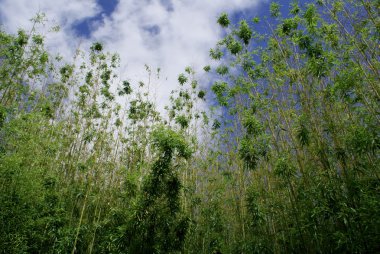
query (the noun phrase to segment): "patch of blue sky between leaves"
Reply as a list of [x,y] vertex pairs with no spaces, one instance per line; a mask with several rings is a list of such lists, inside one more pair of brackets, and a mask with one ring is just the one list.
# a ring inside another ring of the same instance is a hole
[[88,38],[90,37],[93,30],[94,30],[94,26],[101,24],[103,21],[104,17],[111,16],[112,12],[113,13],[117,6],[119,2],[119,0],[97,0],[98,5],[101,7],[101,10],[96,16],[84,19],[79,22],[73,26],[73,28],[77,35]]

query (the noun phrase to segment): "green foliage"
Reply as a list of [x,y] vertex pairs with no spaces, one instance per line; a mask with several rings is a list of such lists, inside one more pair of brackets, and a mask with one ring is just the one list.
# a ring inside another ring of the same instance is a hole
[[4,123],[6,119],[6,109],[4,107],[0,107],[0,130],[2,126],[3,128]]
[[291,163],[288,158],[284,157],[280,157],[277,161],[275,165],[274,172],[277,175],[281,177],[288,178],[295,174],[295,169],[293,165],[291,165]]
[[283,23],[281,28],[283,33],[288,36],[295,30],[298,28],[298,24],[297,20],[293,19],[284,19]]
[[306,146],[309,145],[310,141],[310,133],[307,127],[308,126],[306,118],[303,116],[301,116],[299,120],[299,124],[297,130],[296,136],[299,142],[302,146]]
[[187,81],[187,77],[183,74],[180,74],[178,78],[178,80],[180,84],[180,85],[184,85]]
[[247,132],[249,135],[253,135],[255,136],[262,133],[263,129],[262,125],[261,124],[255,116],[251,114],[246,114],[246,115],[244,118],[242,123],[245,128],[246,128]]
[[183,247],[188,225],[188,219],[180,212],[180,202],[179,197],[181,186],[177,173],[173,171],[171,163],[173,154],[176,153],[180,157],[189,159],[191,155],[191,151],[183,136],[176,132],[163,126],[157,126],[152,133],[152,144],[159,152],[157,160],[153,163],[151,171],[144,181],[142,187],[142,192],[137,201],[134,213],[128,222],[126,230],[122,239],[122,244],[130,253],[172,253],[176,251],[180,251]]
[[228,67],[226,66],[220,65],[222,66],[218,66],[216,70],[216,72],[220,75],[224,75],[228,74]]
[[66,64],[68,65],[63,66],[60,70],[61,78],[61,82],[63,83],[67,82],[73,73],[73,67],[74,66]]
[[279,17],[280,15],[280,5],[276,2],[272,2],[270,5],[270,13],[272,17]]
[[209,72],[211,69],[212,68],[208,65],[203,68],[205,72]]
[[[379,170],[379,58],[378,1],[329,0],[303,5],[292,2],[286,19],[281,17],[279,4],[271,3],[270,17],[263,21],[264,35],[254,29],[259,19],[252,16],[253,27],[244,20],[232,25],[225,12],[217,21],[226,31],[226,36],[210,52],[210,59],[221,63],[213,69],[211,88],[197,82],[195,69],[188,67],[178,77],[178,87],[171,92],[165,115],[157,111],[151,88],[160,71],[153,73],[149,66],[145,66],[148,77],[136,84],[118,77],[120,56],[103,51],[104,45],[97,42],[92,45],[88,54],[78,51],[74,63],[65,61],[46,52],[44,45],[45,36],[36,33],[44,21],[44,14],[37,14],[31,31],[20,30],[14,35],[0,32],[0,253],[333,253],[377,253],[378,249],[380,221]],[[209,88],[215,97],[211,107],[204,103]],[[212,71],[208,64],[203,70]]]
[[248,24],[245,20],[242,20],[240,23],[240,25],[238,33],[238,37],[243,41],[245,45],[249,44],[250,41],[252,37],[252,32]]
[[101,52],[103,50],[103,46],[100,42],[97,42],[93,43],[93,44],[90,49],[94,52]]
[[263,136],[259,136],[259,138],[253,139],[247,136],[241,139],[239,146],[239,155],[240,157],[245,163],[246,168],[250,170],[255,170],[261,157],[265,157],[267,155],[268,151],[267,141],[265,137]]
[[228,40],[227,44],[227,48],[231,53],[231,54],[235,55],[241,52],[242,50],[242,45],[237,41],[233,39],[229,40]]
[[206,92],[202,90],[199,91],[197,96],[199,97],[197,98],[204,99],[205,98]]
[[[374,252],[377,248],[375,243],[378,237],[370,233],[379,231],[368,216],[380,207],[372,199],[377,197],[378,184],[368,184],[378,181],[379,150],[378,105],[379,96],[378,61],[374,56],[379,52],[377,33],[367,33],[377,29],[373,18],[377,15],[370,10],[377,7],[375,3],[351,1],[319,1],[303,6],[294,2],[290,5],[288,18],[281,18],[280,4],[272,2],[270,6],[271,19],[266,20],[268,30],[264,35],[255,30],[245,41],[242,32],[243,19],[239,26],[231,31],[226,30],[226,37],[218,43],[219,50],[232,53],[221,57],[220,69],[227,65],[232,67],[228,77],[218,72],[220,80],[211,87],[222,110],[229,113],[230,120],[220,132],[222,152],[218,154],[219,170],[230,170],[237,194],[246,196],[242,201],[237,198],[230,202],[236,207],[234,225],[238,229],[228,237],[236,252],[263,253],[355,252],[361,253]],[[234,42],[243,41],[246,45],[244,53],[241,47],[234,47]],[[269,42],[259,48],[263,40]],[[258,18],[252,18],[254,23],[258,22]],[[244,240],[235,239],[236,234]],[[228,207],[222,209],[226,214]]]
[[219,122],[216,118],[213,123],[212,128],[215,130],[219,129],[221,126],[220,120]]
[[316,8],[314,4],[309,4],[307,9],[306,10],[304,14],[304,17],[307,23],[307,26],[310,31],[310,32],[314,32],[315,29],[317,25],[318,19],[317,15],[316,14]]
[[177,124],[179,124],[183,130],[184,129],[187,128],[189,125],[189,121],[186,116],[182,115],[178,116],[177,116],[175,120]]
[[223,53],[224,52],[220,51],[220,49],[210,49],[210,57],[215,60],[220,60],[223,55]]
[[171,157],[173,153],[177,153],[179,157],[182,157],[186,159],[190,158],[192,153],[191,149],[187,143],[182,135],[174,131],[163,126],[158,126],[152,133],[152,145],[163,154],[167,156]]
[[226,13],[222,13],[219,17],[217,21],[219,24],[220,25],[223,27],[228,27],[229,23],[230,25],[230,19],[229,21],[228,14]]
[[224,106],[228,105],[227,104],[226,91],[227,93],[228,88],[228,84],[224,82],[215,82],[211,88],[211,89],[214,93],[216,96],[219,103],[220,104]]

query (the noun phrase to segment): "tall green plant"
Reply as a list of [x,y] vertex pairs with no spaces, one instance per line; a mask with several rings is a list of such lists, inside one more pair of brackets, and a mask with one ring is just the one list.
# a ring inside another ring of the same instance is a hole
[[[238,74],[225,75],[226,63],[215,69],[222,77],[212,87],[219,104],[228,110],[234,123],[231,127],[235,130],[237,154],[247,169],[255,170],[250,189],[255,193],[254,199],[244,191],[243,195],[247,195],[247,219],[255,218],[259,208],[263,218],[251,233],[266,235],[274,244],[270,244],[257,235],[251,235],[252,246],[263,246],[256,252],[279,252],[283,250],[302,252],[334,251],[363,252],[376,250],[375,242],[378,226],[362,227],[369,224],[368,215],[379,209],[375,201],[378,176],[378,122],[378,75],[374,75],[377,71],[378,36],[374,19],[376,3],[345,1],[317,1],[316,4],[307,4],[304,8],[295,3],[290,6],[288,18],[281,17],[279,4],[271,3],[271,14],[274,19],[264,24],[270,32],[262,35],[254,30],[259,19],[254,19],[250,26],[244,20],[226,36],[210,54],[216,60],[214,52],[225,52],[230,60],[230,68],[234,68]],[[223,20],[223,27],[228,26],[227,18],[224,13],[219,20]],[[260,47],[252,47],[253,42]],[[285,195],[281,201],[279,195]]]

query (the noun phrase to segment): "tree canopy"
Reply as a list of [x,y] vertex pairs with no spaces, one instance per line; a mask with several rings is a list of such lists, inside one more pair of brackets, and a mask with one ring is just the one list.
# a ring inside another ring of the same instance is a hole
[[380,1],[332,0],[319,0],[302,5],[292,1],[286,10],[278,3],[272,2],[266,18],[251,17],[234,22],[225,11],[216,21],[225,32],[225,36],[210,51],[210,65],[202,67],[212,84],[208,87],[198,83],[196,71],[188,66],[178,77],[178,88],[170,93],[170,99],[164,111],[159,111],[152,99],[151,76],[160,74],[146,65],[146,79],[136,84],[118,77],[119,55],[104,51],[104,45],[95,41],[88,51],[79,51],[72,62],[67,62],[45,50],[45,37],[36,31],[43,19],[37,14],[32,30],[10,34],[0,31],[0,253],[282,253],[376,253],[380,251],[380,194],[379,189],[380,107]]

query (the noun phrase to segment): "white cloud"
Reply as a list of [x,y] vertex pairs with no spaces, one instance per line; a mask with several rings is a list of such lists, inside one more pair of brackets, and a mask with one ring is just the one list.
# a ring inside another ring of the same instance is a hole
[[26,27],[30,26],[29,18],[39,11],[45,12],[48,16],[49,20],[53,20],[61,25],[62,32],[53,36],[49,37],[48,45],[65,55],[71,55],[81,40],[82,46],[87,46],[93,41],[100,41],[105,43],[107,50],[120,53],[122,60],[122,77],[136,81],[148,77],[143,68],[145,63],[154,68],[160,67],[162,71],[161,87],[157,89],[158,107],[162,108],[167,102],[170,90],[174,89],[177,84],[176,80],[179,73],[183,72],[186,66],[193,66],[199,73],[209,61],[208,52],[221,36],[221,32],[216,23],[216,19],[220,13],[226,11],[231,13],[249,8],[254,8],[261,0],[135,0],[121,0],[112,15],[104,18],[104,22],[100,22],[94,27],[91,36],[88,40],[81,39],[76,36],[72,26],[85,19],[98,15],[101,9],[95,0],[54,0],[0,0],[0,19],[6,30],[14,32],[20,27]]
[[[16,33],[19,28],[27,30],[31,29],[33,24],[32,25],[31,19],[38,13],[45,13],[47,18],[46,27],[43,28],[39,27],[41,32],[46,34],[48,48],[55,52],[58,52],[62,55],[70,59],[73,55],[80,42],[79,38],[77,38],[73,29],[73,25],[87,18],[97,15],[101,10],[100,6],[97,5],[96,0],[86,0],[72,1],[58,0],[54,1],[48,0],[0,0],[0,21],[3,29],[11,33]],[[50,28],[55,25],[59,25],[61,30],[59,33],[49,33]]]

